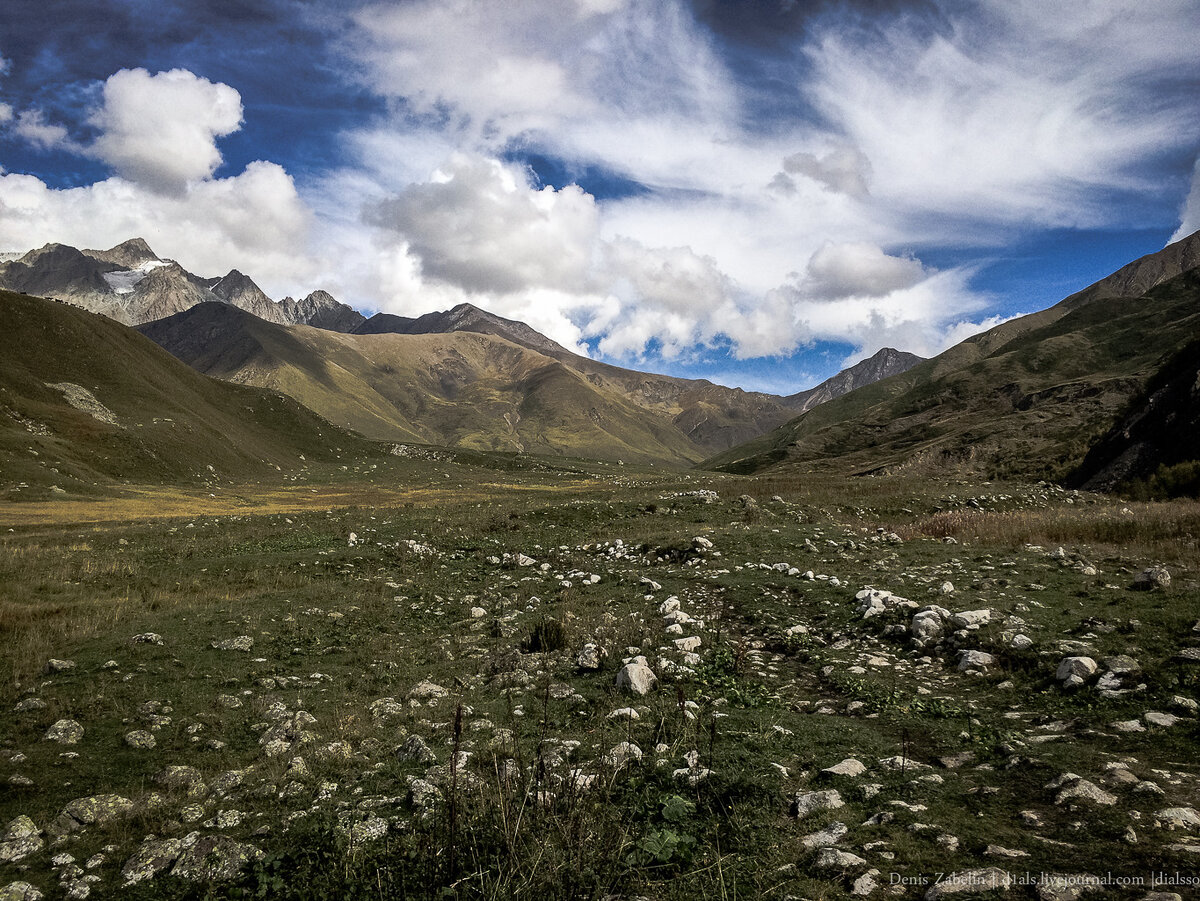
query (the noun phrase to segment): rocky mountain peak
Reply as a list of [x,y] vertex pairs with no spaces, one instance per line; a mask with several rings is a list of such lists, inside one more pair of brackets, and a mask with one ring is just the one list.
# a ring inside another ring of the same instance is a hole
[[94,259],[113,264],[128,269],[135,269],[149,262],[160,262],[161,258],[156,255],[145,240],[139,237],[133,237],[107,250],[99,250],[89,249],[81,252]]

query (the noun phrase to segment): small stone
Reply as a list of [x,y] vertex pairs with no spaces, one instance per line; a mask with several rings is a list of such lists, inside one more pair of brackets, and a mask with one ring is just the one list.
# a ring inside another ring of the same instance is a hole
[[843,822],[836,822],[831,824],[823,830],[801,837],[801,843],[804,848],[811,849],[835,845],[849,832],[848,827]]
[[70,719],[60,719],[53,724],[44,736],[44,740],[51,741],[66,745],[75,745],[81,740],[84,734],[84,729],[77,721]]
[[819,869],[833,869],[844,870],[868,865],[866,860],[853,854],[831,847],[822,847],[819,851],[814,865]]
[[996,662],[996,658],[992,655],[988,653],[976,650],[968,650],[963,652],[958,665],[959,671],[976,670],[985,670],[989,667],[994,666]]
[[601,669],[603,659],[606,655],[603,649],[595,643],[586,643],[577,656],[577,664],[580,669],[594,671]]
[[254,639],[250,636],[243,636],[233,638],[215,642],[210,645],[214,649],[228,651],[236,651],[247,652],[253,649],[254,643]]
[[41,901],[44,897],[43,893],[30,883],[22,881],[15,881],[0,888],[0,901]]
[[131,639],[131,644],[137,644],[164,645],[164,638],[159,634],[152,632],[147,632],[134,635]]
[[172,876],[188,880],[217,882],[231,880],[241,873],[251,862],[263,858],[263,853],[255,847],[221,835],[202,836],[198,833],[191,833],[182,840],[182,850],[171,872]]
[[642,761],[643,753],[637,745],[630,742],[621,742],[610,750],[603,758],[605,764],[615,770],[619,770],[632,763]]
[[1175,715],[1154,711],[1148,711],[1144,713],[1142,718],[1148,725],[1160,728],[1171,728],[1183,720]]
[[839,763],[827,768],[823,769],[821,773],[831,776],[856,777],[861,775],[866,772],[866,766],[859,760],[852,758],[847,758]]
[[120,871],[126,887],[152,878],[172,865],[177,859],[183,848],[181,840],[172,838],[164,839],[151,839],[146,840],[126,862]]
[[1056,672],[1056,679],[1064,684],[1063,688],[1079,688],[1098,672],[1099,666],[1093,658],[1084,656],[1071,656],[1063,659],[1060,663]]
[[979,894],[998,890],[1007,891],[1012,883],[1012,877],[1007,871],[992,867],[954,872],[944,877],[941,882],[931,887],[924,896],[925,901],[934,901],[951,895],[964,894]]
[[149,750],[156,747],[156,740],[151,732],[144,730],[134,730],[127,733],[124,738],[126,745],[132,748],[140,750]]
[[616,688],[624,689],[636,695],[643,696],[647,694],[654,688],[658,681],[653,671],[645,663],[633,662],[625,665],[616,675]]
[[814,813],[821,811],[838,809],[844,806],[844,802],[838,790],[824,790],[826,791],[797,792],[791,805],[792,815],[799,819],[803,819]]
[[20,815],[9,822],[5,832],[0,839],[0,863],[11,863],[19,861],[42,849],[45,843],[37,826],[28,816]]
[[1191,829],[1200,828],[1200,814],[1194,808],[1186,807],[1176,807],[1157,811],[1154,815],[1156,821],[1161,827],[1171,830],[1178,829]]
[[43,674],[50,675],[61,673],[75,668],[76,664],[73,660],[50,658],[43,667]]
[[1141,590],[1148,591],[1156,589],[1160,590],[1168,588],[1171,583],[1171,578],[1167,569],[1160,565],[1155,565],[1145,569],[1136,576],[1131,587],[1135,590]]

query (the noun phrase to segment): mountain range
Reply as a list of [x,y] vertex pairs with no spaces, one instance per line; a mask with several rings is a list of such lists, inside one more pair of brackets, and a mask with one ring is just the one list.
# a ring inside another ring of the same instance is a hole
[[[779,396],[625,369],[579,356],[529,327],[466,304],[413,318],[381,313],[367,318],[322,292],[275,302],[240,271],[205,280],[156,255],[138,238],[101,252],[52,244],[0,264],[0,283],[21,292],[40,292],[104,312],[103,318],[60,304],[0,293],[0,308],[15,325],[6,331],[8,364],[0,373],[0,430],[15,461],[28,434],[58,436],[59,456],[84,441],[90,473],[116,478],[142,447],[147,460],[177,460],[144,471],[180,474],[181,448],[131,440],[162,418],[179,423],[193,406],[206,424],[238,415],[232,383],[271,390],[248,407],[260,411],[265,398],[290,397],[285,457],[305,442],[321,448],[332,434],[438,445],[708,467],[734,472],[834,470],[853,473],[960,469],[989,477],[1042,477],[1100,489],[1148,478],[1166,467],[1184,479],[1198,456],[1180,436],[1197,425],[1200,367],[1200,232],[1132,263],[1050,308],[1000,324],[926,361],[888,348],[808,391]],[[164,398],[148,387],[131,417],[104,398],[134,398],[141,386],[186,382],[166,361],[190,374],[187,390],[207,398],[168,405],[174,416],[153,413]],[[268,430],[221,457],[228,468],[250,447],[258,463],[270,460]],[[174,356],[156,350],[118,320],[139,321],[140,331]],[[214,455],[219,430],[195,425]],[[104,367],[117,346],[126,357],[118,373]],[[59,332],[70,333],[70,359],[65,358]],[[94,402],[114,415],[96,418]]]
[[142,238],[133,238],[107,250],[80,250],[63,244],[49,244],[11,260],[0,262],[0,289],[62,300],[130,326],[150,322],[206,302],[226,303],[278,324],[304,324],[349,332],[366,320],[362,315],[323,291],[315,291],[298,301],[289,297],[277,302],[268,297],[252,280],[235,269],[223,277],[206,279],[192,274],[173,261],[159,258]]
[[136,237],[103,252],[51,244],[0,265],[0,287],[59,299],[142,329],[145,334],[199,371],[225,380],[271,388],[290,395],[329,420],[373,438],[519,452],[532,452],[687,465],[765,433],[815,403],[906,367],[920,358],[887,349],[809,391],[784,397],[624,369],[575,354],[525,324],[494,315],[468,303],[413,318],[378,312],[369,319],[320,290],[297,300],[272,300],[250,277],[235,269],[220,278],[203,278],[157,256],[145,241]]

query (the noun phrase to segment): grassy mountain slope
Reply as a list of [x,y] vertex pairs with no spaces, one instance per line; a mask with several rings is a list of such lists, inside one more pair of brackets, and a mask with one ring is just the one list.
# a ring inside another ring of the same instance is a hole
[[69,490],[91,490],[94,485],[120,480],[139,482],[184,482],[216,478],[259,479],[282,469],[291,473],[304,467],[306,461],[333,460],[341,449],[366,451],[368,443],[337,428],[290,399],[255,388],[232,385],[202,376],[132,329],[64,303],[0,291],[0,465],[3,489],[10,490],[21,483],[44,488],[52,483]]
[[925,462],[966,462],[978,464],[990,473],[1061,477],[1070,472],[1163,363],[1200,332],[1200,233],[1130,265],[1050,309],[1002,325],[966,341],[900,375],[877,382],[815,408],[771,434],[707,461],[705,465],[728,471],[749,472],[784,463],[865,472]]
[[502,450],[661,462],[692,463],[706,454],[665,416],[661,416],[592,381],[557,360],[498,337],[479,333],[347,335],[304,327],[283,328],[225,305],[207,304],[141,328],[145,334],[200,371],[221,378],[268,387],[284,392],[333,421],[373,437],[451,445],[482,450]]

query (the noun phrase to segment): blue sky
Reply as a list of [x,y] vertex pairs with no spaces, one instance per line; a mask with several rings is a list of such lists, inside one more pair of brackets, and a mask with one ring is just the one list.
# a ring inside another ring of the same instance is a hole
[[323,288],[360,309],[414,315],[465,301],[528,323],[565,344],[621,364],[787,394],[802,389],[886,345],[928,355],[1005,318],[1041,309],[1137,257],[1199,228],[1200,8],[1193,0],[1061,0],[1052,16],[1035,0],[798,2],[794,0],[419,0],[351,4],[321,0],[142,2],[7,0],[0,14],[0,251],[21,251],[50,241],[104,248],[136,234],[201,276],[242,269],[276,298]]

